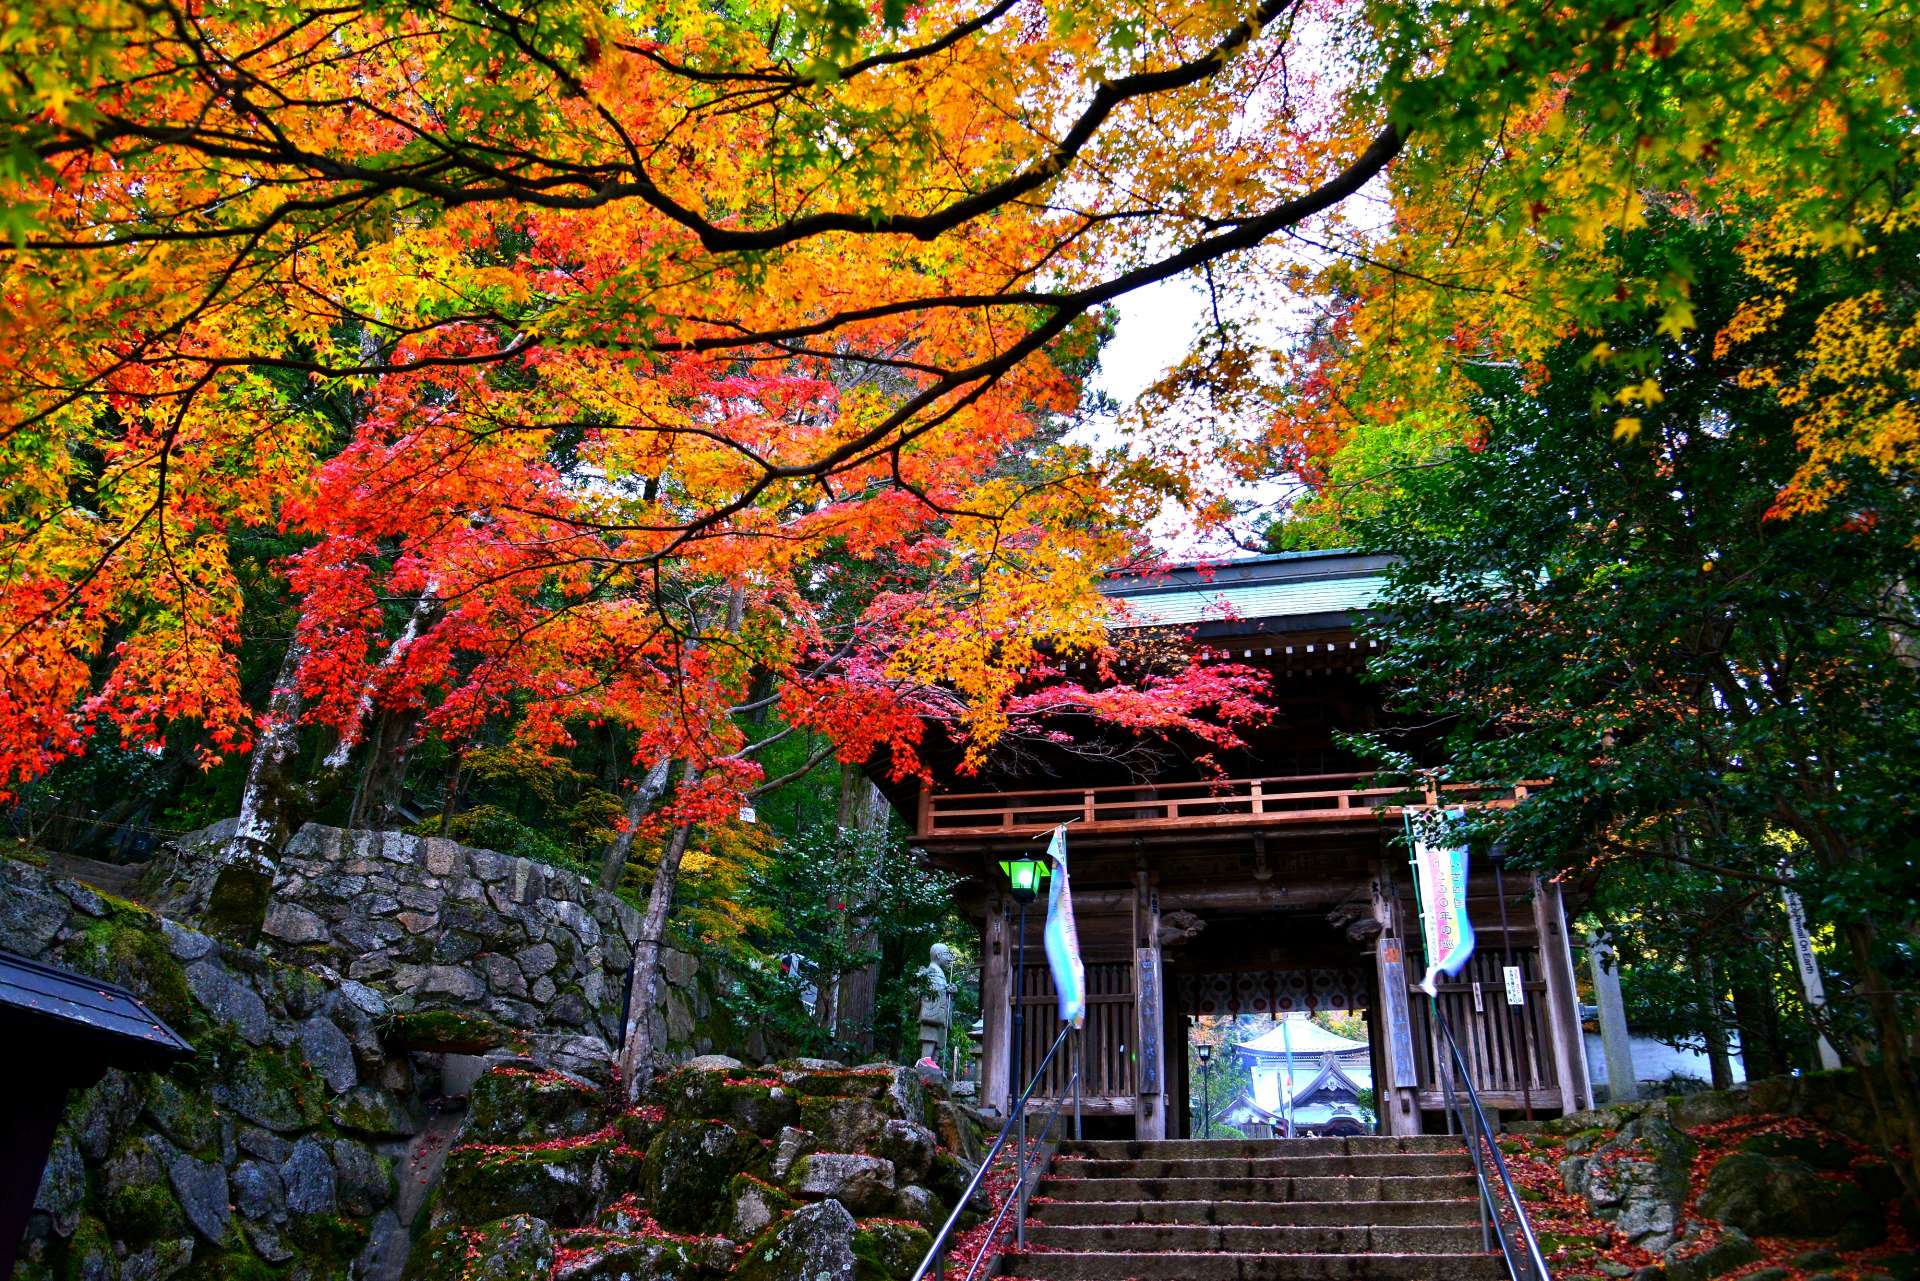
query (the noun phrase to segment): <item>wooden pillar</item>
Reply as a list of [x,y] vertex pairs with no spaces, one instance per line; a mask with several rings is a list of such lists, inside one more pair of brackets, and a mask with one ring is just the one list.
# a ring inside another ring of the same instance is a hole
[[1005,899],[999,893],[989,895],[982,933],[982,972],[980,1005],[983,1028],[980,1068],[980,1102],[982,1109],[1004,1118],[1009,1111],[1009,1063],[1011,1023],[1010,941]]
[[1159,941],[1159,894],[1142,859],[1136,870],[1137,907],[1135,942],[1137,1084],[1135,1110],[1135,1138],[1142,1140],[1166,1138],[1167,1082],[1165,1045],[1164,978]]
[[1396,920],[1390,889],[1391,870],[1384,861],[1376,866],[1372,890],[1372,911],[1383,928],[1375,943],[1376,981],[1379,995],[1375,1026],[1383,1046],[1381,1057],[1385,1075],[1376,1078],[1375,1094],[1379,1113],[1379,1133],[1390,1135],[1412,1135],[1421,1132],[1421,1117],[1417,1101],[1418,1065],[1414,1050],[1415,1035],[1409,1008],[1402,922]]
[[1577,992],[1562,896],[1558,884],[1533,880],[1533,909],[1549,1014],[1548,1022],[1559,1081],[1563,1114],[1592,1107],[1592,1093],[1577,1002]]
[[1629,1101],[1638,1098],[1637,1072],[1634,1065],[1617,964],[1617,955],[1605,936],[1593,933],[1589,938],[1589,956],[1604,1054],[1608,1075],[1609,1103]]

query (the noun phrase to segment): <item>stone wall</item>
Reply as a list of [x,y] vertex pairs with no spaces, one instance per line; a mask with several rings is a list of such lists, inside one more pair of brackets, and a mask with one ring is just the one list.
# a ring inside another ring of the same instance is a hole
[[196,1047],[194,1058],[164,1073],[108,1073],[97,1085],[70,1098],[27,1233],[16,1281],[133,1281],[264,1276],[271,1266],[289,1280],[397,1276],[409,1242],[405,1225],[425,1195],[414,1174],[438,1081],[421,1073],[431,1060],[392,1049],[380,1035],[390,1005],[376,989],[324,969],[303,970],[245,951],[23,863],[0,858],[0,947],[129,986]]
[[[443,839],[395,832],[350,831],[309,823],[296,834],[282,857],[261,941],[277,958],[300,965],[323,965],[382,990],[401,1017],[444,1011],[476,1021],[471,1036],[505,1044],[544,1062],[603,1079],[621,1031],[628,973],[641,918],[629,905],[572,872]],[[761,1061],[770,1053],[758,1029],[740,1027],[714,1002],[714,990],[725,980],[694,956],[668,949],[663,956],[661,999],[655,1012],[657,1039],[677,1058],[722,1051]],[[181,839],[177,859],[226,836],[227,823]]]

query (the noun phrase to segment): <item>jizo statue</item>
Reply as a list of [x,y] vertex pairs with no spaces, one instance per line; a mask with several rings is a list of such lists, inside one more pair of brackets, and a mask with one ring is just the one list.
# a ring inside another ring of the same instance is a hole
[[927,990],[919,1011],[919,1050],[921,1059],[932,1059],[935,1064],[943,1064],[952,1016],[952,985],[948,971],[956,959],[953,950],[945,944],[937,943],[931,947],[929,963],[919,971]]

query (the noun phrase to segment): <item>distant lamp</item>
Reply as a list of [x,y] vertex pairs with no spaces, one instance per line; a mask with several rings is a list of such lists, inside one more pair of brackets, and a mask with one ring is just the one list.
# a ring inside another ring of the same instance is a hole
[[1024,904],[1031,902],[1037,896],[1041,884],[1051,872],[1046,859],[1023,858],[1000,862],[999,866],[1009,880],[1012,897],[1018,902]]
[[1202,1138],[1211,1138],[1212,1108],[1210,1093],[1210,1062],[1212,1055],[1212,1045],[1202,1043],[1195,1049],[1201,1072],[1201,1110]]
[[1047,860],[1024,857],[1000,862],[999,866],[1009,880],[1011,898],[1019,905],[1017,932],[1017,958],[1009,996],[1011,1007],[1011,1030],[1008,1080],[1010,1089],[1009,1111],[1020,1094],[1024,1068],[1023,1051],[1023,1004],[1017,995],[1025,990],[1026,912],[1028,906],[1037,896],[1041,882],[1050,874],[1050,867]]

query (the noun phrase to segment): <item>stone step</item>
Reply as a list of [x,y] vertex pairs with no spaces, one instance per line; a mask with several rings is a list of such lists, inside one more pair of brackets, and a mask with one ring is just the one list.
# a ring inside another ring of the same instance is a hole
[[1449,1200],[1350,1201],[1346,1200],[1290,1202],[1218,1200],[1091,1201],[1035,1200],[1029,1216],[1042,1224],[1066,1226],[1143,1224],[1282,1226],[1415,1226],[1455,1226],[1479,1223],[1479,1201],[1469,1198]]
[[1377,1176],[1373,1175],[1254,1178],[1091,1178],[1083,1179],[1049,1176],[1040,1183],[1039,1194],[1061,1201],[1090,1202],[1191,1201],[1376,1201],[1447,1200],[1471,1198],[1476,1190],[1470,1171],[1454,1175]]
[[1130,1225],[1059,1226],[1047,1225],[1028,1227],[1027,1242],[1041,1249],[1073,1252],[1142,1254],[1218,1252],[1245,1254],[1460,1254],[1480,1251],[1485,1243],[1477,1226],[1241,1226],[1138,1224]]
[[1383,1281],[1500,1281],[1506,1274],[1498,1255],[1478,1253],[1428,1254],[1264,1254],[1254,1253],[1168,1254],[1035,1252],[1009,1251],[1005,1256],[1005,1274],[1033,1281]]
[[1103,1159],[1153,1159],[1222,1158],[1372,1154],[1391,1152],[1434,1153],[1464,1151],[1463,1140],[1457,1136],[1430,1135],[1422,1136],[1364,1136],[1282,1139],[1096,1140],[1063,1142],[1060,1153]]
[[1117,1159],[1062,1157],[1055,1160],[1053,1170],[1058,1176],[1080,1178],[1272,1178],[1306,1176],[1373,1175],[1430,1175],[1471,1173],[1471,1165],[1465,1152],[1261,1156],[1203,1159],[1197,1158],[1155,1159],[1151,1158]]

